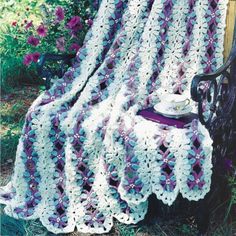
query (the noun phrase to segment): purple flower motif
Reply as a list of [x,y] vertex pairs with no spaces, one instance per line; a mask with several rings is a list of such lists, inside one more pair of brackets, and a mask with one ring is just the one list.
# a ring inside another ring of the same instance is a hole
[[136,176],[131,179],[125,179],[124,182],[123,186],[126,191],[131,194],[134,194],[140,192],[143,186],[143,184],[141,180],[141,179],[138,178],[138,176]]
[[67,226],[68,220],[68,219],[65,213],[61,215],[54,213],[53,216],[49,217],[49,221],[56,227],[59,228],[63,228]]
[[85,132],[83,128],[81,126],[77,127],[77,125],[73,128],[73,132],[69,135],[70,139],[69,137],[70,142],[74,145],[81,145],[85,140]]
[[57,193],[56,193],[54,197],[54,202],[57,207],[57,208],[62,207],[62,208],[67,207],[69,203],[69,199],[68,198],[65,194]]
[[158,139],[157,144],[157,146],[162,146],[162,145],[167,148],[169,147],[169,144],[167,140],[167,135],[169,131],[168,129],[162,129],[161,134]]
[[80,197],[81,197],[81,199],[82,205],[86,208],[84,209],[88,209],[92,207],[96,209],[98,204],[97,200],[97,196],[95,192],[93,191],[87,192],[89,191],[84,191],[86,192],[82,193]]
[[55,138],[54,139],[51,135],[52,133],[50,130],[50,136],[51,140],[54,140],[52,141],[56,144],[57,143],[59,143],[63,145],[65,141],[65,137],[66,139],[65,134],[65,133],[60,130],[58,132],[58,130],[53,134],[55,134]]
[[39,43],[39,39],[33,36],[29,36],[27,40],[27,43],[33,46],[37,46]]
[[65,15],[64,14],[64,9],[62,7],[58,6],[55,11],[56,21],[56,22],[60,22],[60,21],[64,20]]
[[56,163],[59,161],[64,164],[65,156],[64,149],[61,149],[57,151],[55,150],[52,151],[52,158],[55,164]]
[[126,147],[134,147],[136,144],[137,139],[132,129],[130,129],[126,131],[124,131],[121,127],[118,132],[117,130],[114,134],[115,137],[117,141],[121,144],[125,144]]
[[32,63],[33,59],[32,54],[26,54],[24,57],[23,64],[27,66],[28,66]]
[[129,155],[131,156],[127,156],[126,159],[126,172],[127,170],[131,171],[129,170],[137,171],[139,168],[139,161],[137,157],[133,155]]
[[174,187],[175,189],[176,183],[176,178],[174,174],[173,173],[169,175],[164,172],[163,172],[161,176],[160,177],[160,182],[164,189],[169,192],[173,191]]
[[159,154],[157,154],[157,159],[160,160],[160,164],[164,166],[163,167],[169,166],[167,167],[173,168],[175,164],[175,158],[173,153],[169,152],[169,150],[165,151],[167,152],[162,152],[161,150]]
[[193,172],[193,173],[189,175],[188,180],[188,185],[191,190],[194,189],[202,189],[205,184],[203,173],[201,170],[201,173],[200,171],[198,175],[196,172]]
[[31,173],[26,170],[23,175],[25,179],[27,182],[31,182],[36,184],[40,182],[41,180],[40,181],[40,176],[39,172],[35,171],[36,172],[31,172]]
[[77,52],[80,48],[80,46],[76,43],[72,43],[70,47],[70,50],[73,51]]
[[103,224],[103,223],[105,220],[105,218],[103,214],[97,210],[94,210],[96,211],[89,213],[91,214],[87,213],[84,217],[86,221],[86,225],[88,225],[90,227],[98,227],[99,224]]
[[46,96],[44,97],[47,97],[43,99],[42,104],[46,104],[51,102],[55,100],[57,97],[57,96],[56,92],[51,89],[49,91],[48,89],[45,93]]
[[63,182],[65,177],[63,171],[57,170],[59,171],[57,171],[54,173],[55,181],[57,184],[62,184]]
[[26,162],[26,166],[27,170],[29,170],[31,172],[35,170],[35,163],[32,159],[28,159]]
[[91,186],[91,185],[94,181],[94,173],[93,172],[89,170],[90,171],[86,171],[82,177],[83,177],[83,182],[85,186],[86,184],[90,186]]
[[33,21],[31,21],[27,23],[25,27],[26,31],[27,30],[33,26]]
[[42,199],[40,194],[39,191],[32,191],[28,190],[26,193],[26,200],[28,204],[29,202],[31,206],[32,205],[34,208],[41,200]]
[[40,37],[46,37],[48,29],[47,31],[47,28],[42,24],[37,28],[37,32]]
[[61,37],[57,39],[56,42],[56,46],[59,51],[64,52],[65,50],[65,37]]
[[18,207],[14,209],[14,212],[19,216],[22,218],[24,218],[32,215],[33,213],[33,208],[27,208],[27,206],[21,206],[23,207]]
[[191,128],[189,132],[186,133],[189,138],[190,138],[192,142],[196,141],[200,144],[201,143],[203,139],[203,135],[199,132],[198,127],[198,122],[197,120],[193,120],[191,124]]
[[109,164],[108,168],[107,169],[108,174],[110,178],[114,180],[118,180],[118,174],[114,164]]
[[[25,164],[27,161],[28,160],[33,160],[35,162],[37,161],[37,157],[38,157],[36,152],[34,152],[32,148],[25,148],[23,153],[22,151],[21,157],[23,160]],[[27,142],[26,145],[28,144]]]
[[205,158],[205,154],[201,147],[197,148],[194,146],[191,147],[193,148],[188,151],[189,155],[189,161],[191,165],[196,164],[200,165],[204,163],[203,162]]

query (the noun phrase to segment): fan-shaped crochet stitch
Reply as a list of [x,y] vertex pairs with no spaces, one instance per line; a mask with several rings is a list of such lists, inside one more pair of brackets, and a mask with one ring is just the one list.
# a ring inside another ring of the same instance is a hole
[[209,73],[222,64],[223,41],[227,3],[225,0],[103,0],[92,28],[87,34],[84,44],[76,56],[76,62],[52,88],[40,95],[28,111],[17,151],[14,173],[11,182],[7,185],[9,192],[1,195],[1,201],[6,204],[5,212],[12,217],[27,219],[39,219],[48,230],[55,233],[64,233],[74,231],[76,226],[80,232],[98,233],[109,232],[113,224],[113,217],[126,224],[136,223],[144,218],[147,208],[147,198],[152,192],[166,204],[171,205],[179,193],[185,198],[192,200],[202,199],[209,190],[211,181],[211,169],[212,141],[206,128],[196,119],[182,129],[149,121],[136,113],[141,110],[150,107],[159,102],[161,97],[168,93],[180,93],[190,98],[190,84],[194,75],[202,72]]

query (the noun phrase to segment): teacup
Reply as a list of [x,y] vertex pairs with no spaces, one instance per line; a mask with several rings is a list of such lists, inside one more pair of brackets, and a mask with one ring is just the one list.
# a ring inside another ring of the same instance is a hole
[[165,106],[167,110],[171,110],[178,111],[184,110],[190,103],[190,99],[189,99],[182,95],[178,94],[166,94],[168,95],[164,95],[162,99],[161,97],[161,101],[163,105],[164,106]]

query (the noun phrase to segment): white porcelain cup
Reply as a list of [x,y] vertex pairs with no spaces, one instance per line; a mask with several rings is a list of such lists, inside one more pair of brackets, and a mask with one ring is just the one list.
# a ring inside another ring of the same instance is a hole
[[163,97],[161,99],[162,104],[166,107],[166,109],[170,110],[179,111],[184,110],[190,103],[190,99],[182,95],[178,94],[165,94],[167,95],[163,95]]

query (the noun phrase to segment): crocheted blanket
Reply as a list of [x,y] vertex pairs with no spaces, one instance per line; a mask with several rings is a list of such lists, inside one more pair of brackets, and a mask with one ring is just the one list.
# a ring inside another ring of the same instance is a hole
[[[148,208],[147,199],[152,192],[165,204],[171,205],[179,193],[185,198],[196,201],[203,198],[210,188],[212,170],[211,169],[212,141],[207,131],[196,118],[183,128],[161,124],[148,120],[137,114],[141,110],[151,107],[159,102],[161,97],[168,93],[182,94],[190,98],[190,84],[194,75],[201,72],[210,73],[222,64],[223,42],[227,4],[227,0],[103,0],[93,25],[85,39],[84,45],[77,54],[75,64],[50,89],[39,96],[28,111],[16,155],[15,169],[11,181],[1,192],[1,201],[6,204],[5,212],[12,217],[27,219],[40,219],[43,225],[50,231],[56,233],[72,232],[77,228],[80,232],[98,233],[109,232],[113,224],[113,217],[126,224],[136,223],[143,219]],[[207,114],[208,104],[205,104]]]

